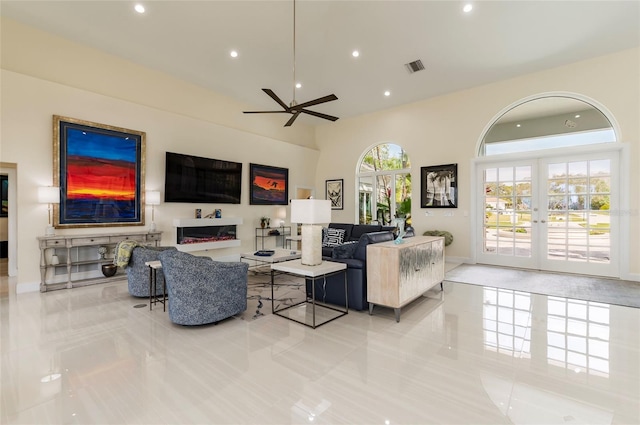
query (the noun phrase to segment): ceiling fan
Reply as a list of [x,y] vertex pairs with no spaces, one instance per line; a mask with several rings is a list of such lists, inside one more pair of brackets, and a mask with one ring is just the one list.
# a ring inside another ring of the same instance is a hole
[[289,106],[279,98],[271,89],[263,88],[262,90],[281,106],[284,110],[268,111],[242,111],[246,114],[273,113],[288,113],[293,115],[286,123],[284,127],[291,126],[298,116],[302,113],[333,121],[340,119],[337,117],[314,111],[305,109],[307,107],[336,100],[339,98],[334,94],[329,95],[306,102],[298,104],[295,98],[296,66],[295,34],[296,36],[296,7],[295,0],[293,0],[293,99]]

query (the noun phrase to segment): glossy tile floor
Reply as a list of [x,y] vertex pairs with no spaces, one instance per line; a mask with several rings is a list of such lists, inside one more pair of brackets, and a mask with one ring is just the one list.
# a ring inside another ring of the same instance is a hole
[[17,296],[11,282],[0,303],[1,367],[1,424],[131,423],[142,424],[431,424],[640,424],[640,309],[579,301],[457,283],[445,283],[443,293],[436,289],[403,310],[400,323],[394,321],[392,310],[376,308],[373,316],[356,311],[314,330],[269,313],[252,321],[250,314],[210,326],[184,327],[171,324],[163,308],[133,308],[143,301],[129,297],[125,281],[97,286]]

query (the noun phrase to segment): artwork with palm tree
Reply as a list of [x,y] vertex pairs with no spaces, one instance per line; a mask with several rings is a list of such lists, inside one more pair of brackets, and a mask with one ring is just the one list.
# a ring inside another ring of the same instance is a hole
[[445,165],[421,167],[421,208],[457,208],[457,164],[448,164]]

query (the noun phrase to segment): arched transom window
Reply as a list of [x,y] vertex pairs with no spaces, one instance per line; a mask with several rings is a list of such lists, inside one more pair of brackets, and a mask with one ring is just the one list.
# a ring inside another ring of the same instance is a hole
[[366,224],[376,223],[384,225],[390,225],[394,217],[409,217],[411,212],[411,184],[410,163],[408,155],[402,147],[391,143],[384,143],[374,147],[363,155],[359,168],[357,177],[358,185],[358,198],[359,224]]

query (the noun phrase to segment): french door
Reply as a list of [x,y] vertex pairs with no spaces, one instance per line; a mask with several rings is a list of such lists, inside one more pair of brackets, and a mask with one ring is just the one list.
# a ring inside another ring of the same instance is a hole
[[619,254],[618,249],[618,215],[611,212],[619,211],[619,200],[618,151],[556,157],[524,159],[515,161],[477,163],[478,200],[477,211],[479,210],[476,258],[479,263],[593,275],[618,277]]

